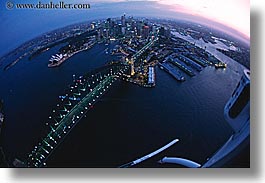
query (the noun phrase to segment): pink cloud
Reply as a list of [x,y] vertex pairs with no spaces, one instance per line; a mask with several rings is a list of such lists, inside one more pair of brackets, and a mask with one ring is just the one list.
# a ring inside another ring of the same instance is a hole
[[250,4],[249,0],[157,0],[158,3],[171,6],[170,10],[174,11],[193,15],[197,15],[220,23],[235,29],[250,38]]

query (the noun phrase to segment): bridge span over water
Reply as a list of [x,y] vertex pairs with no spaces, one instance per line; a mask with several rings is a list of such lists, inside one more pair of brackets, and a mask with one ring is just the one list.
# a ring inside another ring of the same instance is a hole
[[[13,163],[25,167],[41,167],[46,166],[46,162],[50,156],[59,144],[62,143],[65,137],[73,128],[86,114],[93,106],[98,100],[112,85],[116,80],[121,78],[124,74],[129,75],[131,67],[130,63],[115,63],[97,69],[83,76],[77,78],[76,79],[74,75],[74,83],[69,87],[64,95],[59,96],[60,100],[56,106],[52,111],[46,123],[49,128],[47,135],[39,142],[29,154],[25,162],[23,163],[16,159]],[[155,39],[149,42],[135,54],[132,57],[133,62],[137,60],[144,52],[154,45],[154,44],[158,39],[157,36]]]
[[66,91],[64,95],[59,96],[59,102],[56,106],[52,111],[46,123],[49,127],[49,131],[47,135],[35,146],[28,156],[24,166],[29,167],[42,167],[46,165],[46,161],[56,148],[63,140],[64,138],[73,128],[86,114],[93,106],[98,100],[112,85],[116,80],[123,76],[128,71],[129,67],[128,65],[120,64],[112,64],[95,70],[92,72],[78,78],[74,78],[74,82]]

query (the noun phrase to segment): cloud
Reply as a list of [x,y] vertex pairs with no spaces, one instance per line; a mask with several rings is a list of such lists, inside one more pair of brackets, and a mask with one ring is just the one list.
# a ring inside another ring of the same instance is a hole
[[172,10],[193,15],[198,15],[211,20],[224,24],[237,30],[249,37],[250,35],[250,4],[249,0],[192,0],[157,0],[157,4],[158,3],[171,6],[170,10]]
[[242,33],[248,37],[250,36],[250,1],[248,0],[191,0],[92,0],[88,2],[97,4],[98,3],[110,3],[131,2],[150,1],[162,5],[167,5],[169,11],[173,11],[203,17],[208,19],[225,25],[235,29]]

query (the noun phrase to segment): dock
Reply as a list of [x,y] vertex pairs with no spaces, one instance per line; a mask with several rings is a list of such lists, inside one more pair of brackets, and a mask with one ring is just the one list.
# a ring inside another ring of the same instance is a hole
[[187,68],[187,66],[182,64],[179,60],[175,58],[175,59],[168,61],[171,63],[176,66],[182,70],[190,76],[193,77],[191,76],[195,76],[195,75],[191,69],[189,68]]
[[173,77],[177,80],[180,81],[185,81],[185,79],[183,75],[182,76],[181,72],[172,67],[169,63],[165,62],[166,63],[159,63],[160,68],[171,75]]
[[191,67],[199,72],[201,72],[203,68],[202,67],[202,66],[190,59],[183,55],[178,55],[179,60],[183,61],[185,63],[189,66],[191,66]]
[[187,55],[188,59],[189,57],[190,59],[204,67],[207,67],[208,65],[207,61],[206,63],[203,59],[201,59],[194,55]]

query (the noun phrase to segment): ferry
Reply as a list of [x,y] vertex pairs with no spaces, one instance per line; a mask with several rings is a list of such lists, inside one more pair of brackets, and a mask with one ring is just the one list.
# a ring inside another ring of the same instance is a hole
[[222,62],[218,62],[220,63],[215,64],[215,67],[216,69],[221,68],[226,68],[227,66],[227,64]]

